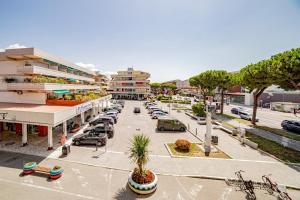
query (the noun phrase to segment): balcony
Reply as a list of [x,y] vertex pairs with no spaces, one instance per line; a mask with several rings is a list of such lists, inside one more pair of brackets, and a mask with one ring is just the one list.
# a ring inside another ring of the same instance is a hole
[[135,85],[133,86],[111,86],[112,89],[122,88],[127,89],[149,89],[150,91],[150,86],[145,86]]
[[114,94],[150,94],[150,90],[149,92],[140,92],[126,91],[109,91],[109,93]]
[[83,81],[94,82],[94,80],[95,79],[73,74],[60,71],[52,69],[36,66],[25,66],[21,67],[18,67],[17,71],[18,73],[31,74],[36,74],[48,76],[59,77],[66,78],[70,78]]
[[63,90],[77,90],[75,89],[81,90],[79,89],[85,90],[100,89],[100,87],[96,85],[90,85],[72,84],[68,84],[50,83],[7,83],[7,90],[40,90],[44,91]]
[[119,82],[128,83],[141,82],[146,83],[150,83],[150,80],[113,80],[110,82]]

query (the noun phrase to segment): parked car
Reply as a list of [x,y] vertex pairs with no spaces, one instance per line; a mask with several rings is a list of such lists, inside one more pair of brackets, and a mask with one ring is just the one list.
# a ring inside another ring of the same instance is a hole
[[156,113],[163,113],[168,114],[168,111],[162,110],[156,110],[151,113],[152,115]]
[[100,134],[96,134],[94,131],[90,131],[86,133],[81,134],[72,139],[73,144],[77,145],[86,144],[93,144],[99,146],[101,146],[106,145],[107,139],[107,137],[105,133]]
[[117,124],[117,119],[118,119],[117,115],[113,113],[105,113],[105,117],[106,116],[113,118],[115,124],[116,122]]
[[300,134],[300,121],[292,120],[283,120],[281,124],[282,128],[289,131],[299,134]]
[[122,110],[116,107],[106,107],[108,108],[104,108],[103,110],[104,112],[115,111],[113,112],[117,111],[119,114],[121,111]]
[[116,110],[108,110],[110,111],[106,111],[105,114],[115,114],[116,116],[120,113]]
[[136,113],[141,113],[141,111],[139,107],[135,107],[133,112]]
[[244,109],[240,107],[234,107],[236,108],[232,108],[231,111],[232,114],[237,114],[238,116],[240,112],[243,111],[244,111]]
[[167,117],[159,117],[157,123],[157,129],[160,131],[170,130],[171,131],[186,131],[187,128],[185,124],[184,124],[180,121],[179,120]]
[[119,104],[124,108],[125,104],[125,101],[123,100],[117,100],[116,103]]
[[115,107],[116,107],[120,109],[123,109],[123,106],[120,104],[113,104],[110,106],[114,108]]
[[[239,111],[239,115],[241,119],[243,119],[251,121],[252,119],[252,114],[249,113],[244,111],[241,111],[240,113]],[[258,120],[260,119],[256,118],[256,122],[260,121]]]
[[91,131],[95,132],[96,134],[101,133],[106,133],[108,137],[108,138],[112,138],[114,135],[114,129],[112,125],[103,123],[100,123],[95,126],[91,126],[85,129],[84,130],[83,132],[85,133]]
[[270,103],[265,103],[261,106],[264,108],[270,108]]
[[151,114],[155,111],[162,111],[162,109],[158,108],[152,108],[154,109],[149,109],[148,113]]
[[157,112],[151,115],[152,120],[153,119],[157,119],[161,116],[166,116],[167,114],[163,112]]
[[94,126],[100,123],[108,123],[112,125],[114,124],[114,119],[108,116],[98,116],[100,117],[90,122],[89,123],[90,126]]

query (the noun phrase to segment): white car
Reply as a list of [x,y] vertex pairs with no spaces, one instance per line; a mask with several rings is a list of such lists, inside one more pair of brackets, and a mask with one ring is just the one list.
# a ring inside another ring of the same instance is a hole
[[163,116],[168,115],[166,113],[162,112],[158,112],[154,114],[152,114],[151,118],[153,119],[157,119],[161,116]]

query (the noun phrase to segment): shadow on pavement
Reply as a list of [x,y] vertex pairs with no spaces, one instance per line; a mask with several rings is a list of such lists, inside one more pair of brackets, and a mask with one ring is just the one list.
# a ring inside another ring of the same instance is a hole
[[132,191],[127,184],[126,187],[124,187],[118,190],[117,192],[113,197],[113,199],[118,200],[131,200],[142,199],[146,198],[145,199],[153,195],[154,193],[147,195],[139,195],[133,192]]
[[0,151],[0,167],[5,167],[19,169],[23,169],[23,165],[28,162],[35,162],[38,164],[43,161],[46,157],[32,155],[17,153],[4,151]]

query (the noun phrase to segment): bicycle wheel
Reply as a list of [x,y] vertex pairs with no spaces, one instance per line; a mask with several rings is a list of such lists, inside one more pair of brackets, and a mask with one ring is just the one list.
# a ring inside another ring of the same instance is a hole
[[288,194],[287,192],[282,192],[281,191],[280,196],[283,200],[292,200],[292,199]]
[[264,185],[269,194],[273,194],[274,192],[273,188],[273,184],[269,179],[268,177],[264,176],[263,175],[262,179],[264,183]]

